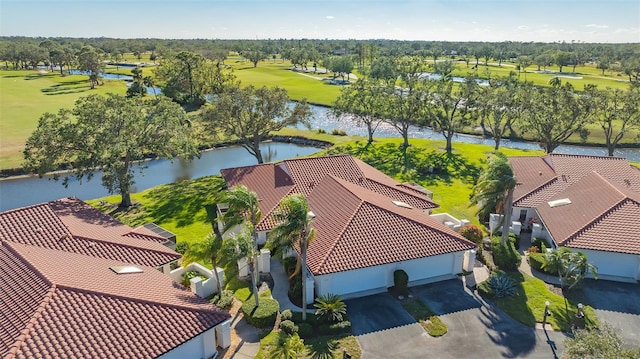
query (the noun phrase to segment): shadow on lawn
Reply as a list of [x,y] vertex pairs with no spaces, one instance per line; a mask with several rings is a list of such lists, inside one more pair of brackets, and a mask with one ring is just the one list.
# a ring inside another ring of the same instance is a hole
[[336,146],[327,152],[331,154],[347,153],[359,158],[388,175],[406,181],[425,183],[431,185],[440,182],[450,184],[455,179],[460,179],[464,183],[475,183],[480,173],[480,167],[470,163],[461,155],[454,153],[450,154],[443,151],[435,151],[425,152],[415,147],[409,147],[406,151],[407,155],[406,164],[404,154],[401,147],[397,143],[372,144],[357,142],[353,145]]
[[80,80],[76,81],[72,81],[58,84],[50,86],[51,87],[40,89],[46,95],[59,95],[64,94],[84,92],[90,90],[90,85],[87,80]]
[[158,187],[150,191],[146,196],[150,203],[147,207],[149,217],[154,219],[159,224],[170,221],[175,221],[178,228],[192,224],[197,221],[209,221],[206,211],[202,211],[208,205],[214,203],[215,197],[223,188],[224,182],[220,176],[208,176],[193,180],[186,180]]

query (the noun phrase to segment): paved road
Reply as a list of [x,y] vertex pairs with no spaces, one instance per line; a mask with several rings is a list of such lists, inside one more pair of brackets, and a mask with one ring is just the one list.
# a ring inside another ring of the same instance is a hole
[[548,359],[561,356],[562,350],[561,345],[565,335],[555,332],[546,332],[527,327],[517,322],[498,309],[494,309],[487,304],[478,302],[474,296],[466,292],[461,281],[456,279],[412,288],[413,293],[431,307],[449,328],[449,333],[440,338],[432,338],[406,313],[399,303],[387,293],[347,301],[348,311],[353,330],[363,350],[362,358],[416,358],[423,357],[449,359],[468,358],[514,358],[519,357]]

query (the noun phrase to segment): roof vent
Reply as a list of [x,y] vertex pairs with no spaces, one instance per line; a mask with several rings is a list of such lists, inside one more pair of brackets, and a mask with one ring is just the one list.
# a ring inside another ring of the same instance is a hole
[[399,207],[410,209],[414,208],[410,205],[404,202],[400,201],[392,201],[393,204]]
[[130,265],[127,265],[123,266],[114,266],[110,267],[111,270],[117,274],[126,274],[137,273],[141,273],[144,271],[140,268],[135,266]]
[[551,208],[559,207],[562,206],[567,205],[572,203],[570,199],[568,198],[564,198],[562,199],[561,199],[550,201],[548,203]]

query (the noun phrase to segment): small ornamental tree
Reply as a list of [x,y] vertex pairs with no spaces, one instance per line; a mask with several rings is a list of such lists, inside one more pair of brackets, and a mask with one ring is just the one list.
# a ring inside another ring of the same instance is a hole
[[472,242],[478,244],[480,244],[484,236],[482,230],[478,227],[474,225],[465,225],[460,231],[460,235]]

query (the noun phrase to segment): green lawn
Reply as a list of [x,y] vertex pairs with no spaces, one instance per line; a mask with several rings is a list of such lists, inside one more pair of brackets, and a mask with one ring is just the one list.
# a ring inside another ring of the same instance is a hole
[[[517,284],[518,288],[516,295],[506,298],[500,298],[496,300],[497,305],[509,315],[518,321],[528,326],[534,327],[535,323],[543,322],[545,303],[547,301],[551,302],[549,308],[552,315],[547,317],[547,322],[552,325],[555,330],[568,331],[575,318],[577,311],[577,303],[567,299],[550,291],[545,283],[541,280],[519,272],[515,273],[507,273]],[[583,309],[587,325],[595,325],[597,322],[597,317],[593,309],[589,306],[585,305]]]
[[0,70],[0,87],[2,94],[0,98],[0,169],[5,169],[19,167],[22,161],[22,151],[27,138],[37,126],[39,118],[46,112],[57,112],[62,108],[71,108],[77,98],[95,93],[103,94],[110,92],[125,94],[126,88],[125,82],[105,80],[103,85],[91,91],[88,76],[78,75],[62,76],[58,73],[42,73],[31,70]]

